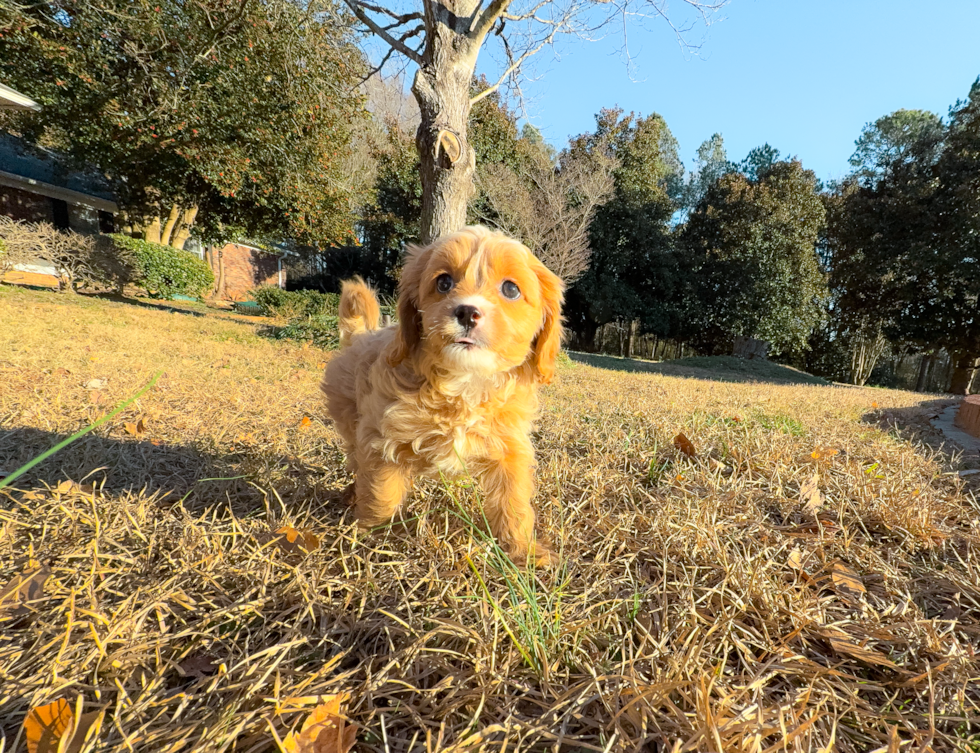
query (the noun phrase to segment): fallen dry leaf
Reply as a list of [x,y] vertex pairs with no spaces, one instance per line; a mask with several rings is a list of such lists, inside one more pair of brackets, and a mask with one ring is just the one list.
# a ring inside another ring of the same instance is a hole
[[17,575],[0,589],[0,615],[18,616],[30,612],[28,604],[42,598],[44,585],[51,575],[51,569],[43,565],[26,570]]
[[316,550],[319,546],[319,539],[308,529],[297,529],[290,526],[283,526],[276,530],[277,535],[274,540],[277,546],[286,554],[305,554]]
[[817,460],[835,456],[839,452],[836,448],[830,447],[818,447],[811,453],[811,457]]
[[98,390],[103,388],[106,384],[106,380],[100,379],[92,379],[84,384],[84,388],[90,390]]
[[52,376],[60,376],[62,377],[70,375],[72,373],[70,371],[62,367],[59,367],[52,372]]
[[73,726],[74,718],[71,706],[66,699],[59,699],[51,703],[30,710],[24,720],[23,727],[29,753],[55,753],[58,749],[61,740]]
[[137,422],[128,422],[124,424],[125,432],[133,436],[139,436],[146,432],[146,424],[145,419],[141,417]]
[[845,600],[851,603],[858,603],[866,592],[866,587],[858,574],[853,570],[840,561],[834,561],[831,574],[835,589]]
[[30,710],[23,723],[24,733],[29,753],[78,753],[86,741],[97,735],[101,727],[103,712],[81,713],[82,697],[78,696],[74,711],[67,700],[61,699]]
[[800,492],[800,499],[804,506],[804,509],[811,514],[815,514],[822,506],[822,495],[818,488],[819,476],[815,473],[811,478],[807,480],[801,485]]
[[684,454],[690,457],[696,457],[697,453],[694,444],[682,433],[680,433],[674,438],[673,443],[675,447]]
[[345,692],[333,697],[315,708],[304,722],[299,733],[290,733],[284,742],[279,743],[280,750],[286,753],[347,753],[356,741],[357,725],[347,723],[340,711],[340,705],[350,697]]

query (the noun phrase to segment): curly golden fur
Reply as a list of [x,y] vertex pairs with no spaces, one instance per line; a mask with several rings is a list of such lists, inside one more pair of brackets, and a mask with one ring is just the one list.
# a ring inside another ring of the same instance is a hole
[[533,559],[546,565],[551,555],[534,537],[534,452],[529,435],[538,406],[537,385],[552,381],[562,336],[561,311],[563,284],[524,245],[503,235],[475,225],[410,251],[399,284],[397,325],[378,330],[379,309],[373,291],[360,280],[344,282],[340,306],[341,352],[328,363],[322,385],[329,411],[346,446],[349,468],[354,474],[355,515],[364,527],[386,522],[397,512],[416,476],[466,471],[480,480],[484,493],[485,513],[493,534],[515,560]]

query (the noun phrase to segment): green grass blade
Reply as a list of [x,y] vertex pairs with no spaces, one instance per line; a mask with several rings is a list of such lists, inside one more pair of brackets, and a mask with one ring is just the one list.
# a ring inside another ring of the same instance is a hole
[[147,385],[108,414],[62,441],[56,445],[17,469],[11,474],[0,480],[0,489],[5,488],[18,478],[43,461],[113,418],[138,399],[154,386],[163,372],[159,370]]

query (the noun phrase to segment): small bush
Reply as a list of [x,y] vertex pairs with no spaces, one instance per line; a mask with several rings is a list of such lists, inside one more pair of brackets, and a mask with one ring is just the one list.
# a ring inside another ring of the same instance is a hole
[[168,299],[179,294],[202,298],[211,290],[214,284],[214,275],[208,264],[190,253],[182,250],[133,238],[122,234],[115,234],[111,237],[119,253],[131,256],[135,269],[135,283],[145,288],[147,292]]
[[338,317],[334,315],[319,314],[314,316],[294,319],[285,326],[276,328],[272,334],[273,339],[306,342],[310,342],[318,347],[329,350],[339,348]]
[[331,293],[322,293],[313,290],[287,291],[274,286],[263,286],[249,292],[250,296],[260,305],[265,316],[290,320],[313,317],[337,316],[339,303],[339,294]]

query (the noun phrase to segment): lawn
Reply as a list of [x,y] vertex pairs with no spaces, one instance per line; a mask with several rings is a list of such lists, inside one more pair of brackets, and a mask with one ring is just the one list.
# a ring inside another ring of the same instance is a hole
[[[35,567],[51,571],[27,607],[0,600],[0,751],[26,750],[21,727],[29,709],[62,698],[103,715],[84,751],[270,751],[322,701],[338,693],[357,734],[358,751],[849,751],[976,750],[980,747],[980,505],[961,470],[971,462],[930,448],[925,417],[943,403],[939,396],[718,375],[631,371],[567,360],[545,395],[537,434],[540,527],[561,556],[553,572],[523,573],[507,565],[479,527],[479,492],[464,479],[420,484],[400,523],[370,534],[358,532],[341,495],[348,482],[337,437],[326,420],[317,387],[328,352],[263,338],[260,324],[204,310],[72,297],[0,286],[0,472],[9,473],[135,395],[160,371],[156,384],[114,418],[0,490],[0,586]],[[287,524],[310,536],[304,549],[273,532]],[[674,445],[683,432],[697,453],[690,457]]]

